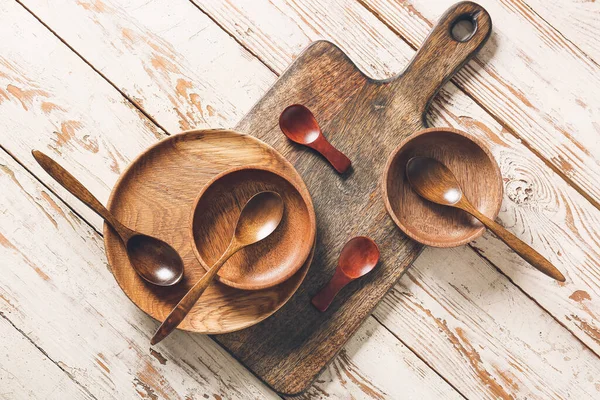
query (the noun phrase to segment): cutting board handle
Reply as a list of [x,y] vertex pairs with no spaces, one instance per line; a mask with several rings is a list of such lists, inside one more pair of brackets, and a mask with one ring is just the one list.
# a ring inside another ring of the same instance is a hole
[[[491,34],[492,26],[491,17],[483,7],[475,3],[467,1],[458,3],[449,8],[440,18],[401,76],[404,79],[398,79],[396,83],[401,85],[410,81],[411,87],[409,94],[404,86],[400,89],[404,92],[404,99],[406,95],[412,96],[412,102],[425,113],[428,106],[432,99],[444,83],[450,79],[485,43]],[[460,41],[454,38],[452,31],[457,23],[464,20],[471,21],[474,31],[470,36]],[[389,83],[393,85],[394,81]]]

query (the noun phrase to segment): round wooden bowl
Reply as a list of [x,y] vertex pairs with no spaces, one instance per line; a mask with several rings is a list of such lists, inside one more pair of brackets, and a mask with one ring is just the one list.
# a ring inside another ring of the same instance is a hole
[[196,199],[191,218],[191,240],[195,244],[194,251],[202,266],[208,270],[220,257],[225,251],[233,235],[237,220],[243,207],[252,196],[262,191],[273,191],[280,194],[284,202],[284,213],[280,225],[269,237],[238,252],[228,260],[218,273],[217,279],[226,285],[240,289],[257,290],[274,286],[286,280],[296,273],[310,254],[316,234],[316,221],[298,187],[274,169],[256,166],[243,166],[226,171],[218,175],[206,184]]
[[485,229],[483,225],[464,211],[430,202],[422,198],[412,190],[406,176],[405,168],[408,160],[416,155],[434,158],[446,165],[455,175],[462,187],[465,196],[481,212],[493,220],[500,210],[503,194],[503,186],[500,170],[494,158],[482,142],[464,132],[450,128],[429,128],[418,132],[408,137],[393,151],[386,164],[382,180],[385,206],[389,214],[400,229],[411,238],[423,244],[438,247],[452,247],[465,244],[482,235]]
[[[190,214],[200,190],[217,175],[234,167],[252,165],[274,169],[297,187],[307,203],[310,215],[314,220],[314,208],[307,189],[298,173],[284,157],[267,144],[251,136],[228,130],[195,130],[174,135],[152,145],[136,158],[121,175],[114,187],[108,202],[108,209],[126,226],[151,235],[165,241],[175,248],[184,261],[184,275],[182,281],[172,287],[159,287],[146,283],[131,267],[123,243],[112,229],[105,224],[104,229],[105,249],[112,273],[125,294],[142,310],[155,319],[163,321],[178,302],[187,292],[206,272],[194,254],[194,245],[190,233]],[[273,314],[289,300],[303,281],[311,264],[314,248],[313,242],[313,250],[302,266],[292,277],[276,286],[260,290],[246,291],[215,282],[208,287],[201,299],[177,328],[204,334],[219,334],[232,332],[252,326]]]

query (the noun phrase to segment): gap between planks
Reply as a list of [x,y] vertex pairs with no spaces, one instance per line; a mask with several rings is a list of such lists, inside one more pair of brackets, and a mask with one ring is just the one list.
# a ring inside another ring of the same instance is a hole
[[[571,40],[565,35],[556,27],[540,14],[530,5],[525,1],[522,3],[534,14],[539,18],[544,21],[547,25],[553,28],[565,41],[569,42],[572,46],[576,48],[591,62],[600,68],[600,65],[585,51],[579,46]],[[363,0],[358,0],[362,4]],[[596,0],[591,0],[594,1]]]
[[[134,107],[150,121],[167,135],[171,134],[154,118],[149,114],[132,99],[126,94],[104,74],[93,65],[74,48],[61,37],[48,25],[40,18],[19,0],[14,0],[20,5],[49,31],[62,43],[74,53],[86,64],[114,88]],[[17,162],[22,165],[16,158],[11,155]]]
[[[36,343],[23,331],[16,326],[4,313],[0,311],[0,317],[4,319],[20,334],[38,350],[49,360],[54,364],[64,373],[77,385],[92,399],[98,399],[83,385],[71,374],[66,370],[57,362],[42,348]],[[14,159],[8,152],[8,154]],[[15,159],[16,163],[18,161]],[[38,178],[34,176],[34,178]]]
[[[578,184],[570,178],[556,166],[548,160],[533,146],[525,139],[520,136],[516,131],[509,126],[487,106],[480,101],[453,76],[450,80],[476,104],[480,107],[496,121],[509,133],[521,141],[521,143],[570,186],[580,194],[596,208],[600,210],[600,203],[590,195]],[[389,29],[399,37],[409,46],[414,50],[418,50],[418,47],[414,44],[391,24],[386,21],[379,13],[363,0],[355,0],[363,7]],[[548,23],[551,27],[563,37],[568,42],[581,51],[581,49],[569,40],[555,27]],[[596,65],[599,65],[586,53],[582,51],[588,59]],[[528,4],[525,5],[534,13],[539,16]],[[540,16],[540,18],[547,22],[547,21]],[[427,21],[431,27],[431,22]]]

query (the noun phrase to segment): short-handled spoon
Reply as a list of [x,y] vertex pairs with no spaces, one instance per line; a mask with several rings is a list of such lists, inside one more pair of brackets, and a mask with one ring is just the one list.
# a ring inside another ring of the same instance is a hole
[[265,191],[257,194],[250,198],[243,208],[237,222],[234,235],[223,254],[195,285],[191,288],[170,313],[158,329],[151,340],[152,345],[157,344],[171,333],[183,320],[210,284],[220,269],[230,257],[243,248],[263,240],[276,230],[283,216],[284,206],[282,198],[277,192]]
[[348,241],[342,250],[335,273],[331,279],[312,299],[312,304],[320,311],[325,312],[339,291],[350,282],[363,276],[370,272],[376,265],[379,259],[380,253],[376,243],[370,238],[359,236]]
[[294,142],[311,148],[317,151],[324,156],[339,173],[343,173],[347,171],[352,162],[342,153],[330,144],[324,136],[316,119],[310,110],[304,106],[297,103],[286,108],[280,116],[279,123],[281,129],[286,136]]
[[564,282],[565,278],[561,272],[539,253],[501,226],[478,211],[463,194],[461,187],[453,173],[442,163],[432,158],[424,157],[413,157],[407,162],[406,171],[408,181],[417,194],[431,202],[460,209],[472,215],[480,221],[525,260],[540,271],[558,281]]
[[142,278],[150,283],[160,286],[172,286],[181,280],[184,268],[182,260],[176,250],[162,240],[136,232],[124,226],[74,177],[61,166],[42,152],[35,150],[31,153],[44,170],[66,189],[98,214],[114,229],[126,245],[127,253],[131,264],[134,269]]

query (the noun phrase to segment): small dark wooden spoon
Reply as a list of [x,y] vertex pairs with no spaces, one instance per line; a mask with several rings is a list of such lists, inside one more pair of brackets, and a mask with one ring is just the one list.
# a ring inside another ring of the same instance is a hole
[[228,259],[241,249],[264,239],[274,232],[279,225],[283,216],[284,207],[283,200],[277,192],[265,191],[257,194],[250,198],[242,210],[237,222],[233,238],[224,253],[197,283],[191,288],[170,313],[158,329],[151,340],[152,345],[157,344],[171,333],[184,319]]
[[286,108],[280,116],[279,123],[281,129],[286,136],[294,142],[311,148],[317,151],[324,156],[339,173],[343,173],[347,171],[352,162],[342,153],[330,144],[324,136],[317,121],[311,111],[305,106],[298,104],[294,104]]
[[312,299],[312,304],[320,311],[325,312],[339,291],[350,282],[365,275],[375,267],[379,259],[380,253],[376,244],[371,238],[359,236],[348,241],[342,250],[334,276],[330,280]]
[[184,269],[183,262],[176,250],[165,242],[156,238],[136,232],[124,226],[74,177],[56,162],[40,151],[35,150],[31,153],[43,169],[67,190],[97,213],[115,230],[126,245],[128,257],[132,266],[139,275],[148,282],[159,286],[170,286],[179,282],[182,278]]
[[431,202],[464,210],[480,221],[525,260],[540,271],[558,281],[564,282],[565,278],[561,272],[539,253],[501,226],[477,210],[463,194],[461,187],[453,173],[442,163],[432,158],[424,157],[413,157],[407,163],[406,172],[409,183],[416,193]]

